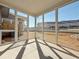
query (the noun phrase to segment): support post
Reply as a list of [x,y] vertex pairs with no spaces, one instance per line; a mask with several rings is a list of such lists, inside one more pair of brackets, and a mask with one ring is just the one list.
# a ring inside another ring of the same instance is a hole
[[44,40],[44,15],[43,13],[42,20],[42,36],[43,34],[42,38],[43,37],[42,39]]
[[0,46],[2,42],[2,33],[0,29]]
[[17,15],[17,11],[15,9],[15,42],[19,41],[18,40],[18,20]]
[[55,12],[55,26],[56,38],[56,44],[58,44],[58,9],[56,9]]
[[37,30],[36,25],[37,19],[35,15],[35,40],[37,38],[36,35]]
[[29,15],[27,15],[27,39],[29,39]]

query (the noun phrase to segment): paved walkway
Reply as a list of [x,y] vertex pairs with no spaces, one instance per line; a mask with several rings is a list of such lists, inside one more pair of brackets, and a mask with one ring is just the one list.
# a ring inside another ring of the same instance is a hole
[[71,49],[66,48],[59,45],[52,44],[41,40],[34,39],[32,40],[26,40],[15,43],[9,44],[4,46],[0,46],[0,59],[79,59],[79,52],[71,50]]

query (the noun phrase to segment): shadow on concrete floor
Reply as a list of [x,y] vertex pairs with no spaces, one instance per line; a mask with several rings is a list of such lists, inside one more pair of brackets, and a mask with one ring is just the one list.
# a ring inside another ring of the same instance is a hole
[[[21,45],[11,48],[15,43],[18,43],[16,42],[14,43],[4,50],[5,51],[0,52],[0,56],[6,52],[7,51],[11,49],[18,48],[16,47],[23,46],[20,50],[17,56],[16,55],[16,59],[22,59],[22,57],[26,48],[28,44],[36,43],[36,45],[38,53],[40,59],[55,59],[50,56],[45,56],[41,48],[40,44],[47,46],[49,49],[50,47],[50,49],[59,59],[63,59],[62,56],[59,55],[55,50],[59,51],[63,53],[76,58],[77,59],[79,59],[79,56],[77,56],[63,47],[60,45],[56,45],[59,47],[62,49],[63,49],[63,50],[61,50],[57,48],[50,46],[47,42],[43,40],[44,43],[40,42],[36,39],[34,39],[36,40],[28,43],[29,40],[27,39],[25,43],[23,44],[25,45]],[[64,50],[65,50],[66,51],[62,51]]]

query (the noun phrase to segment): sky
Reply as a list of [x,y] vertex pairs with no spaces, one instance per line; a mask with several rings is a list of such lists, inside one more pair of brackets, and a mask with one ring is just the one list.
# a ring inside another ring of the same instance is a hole
[[[76,2],[71,4],[70,4],[61,8],[59,8],[58,14],[59,12],[58,16],[59,14],[59,21],[64,21],[71,20],[75,20],[79,19],[79,1]],[[54,13],[51,12],[45,15],[45,21],[50,21],[49,22],[53,20],[54,22],[55,20],[55,12],[54,14],[55,11],[52,12]],[[53,16],[53,17],[52,18],[52,16]],[[49,20],[49,19],[50,19],[50,20]]]
[[[60,8],[59,9],[58,14],[59,12],[58,16],[59,14],[59,20],[57,21],[62,21],[75,20],[79,19],[79,1],[76,2],[71,4],[70,4]],[[54,22],[55,20],[55,11],[51,11],[51,12],[45,14],[44,17],[45,15],[45,20],[43,21],[48,22]],[[34,18],[35,17],[30,16],[29,20],[30,18],[29,25],[30,27],[34,27],[34,21],[35,23]],[[42,16],[39,16],[37,19],[37,23],[40,22],[42,22]],[[18,15],[27,17],[28,16],[23,13],[19,12],[18,12]],[[13,12],[12,9],[11,12]]]

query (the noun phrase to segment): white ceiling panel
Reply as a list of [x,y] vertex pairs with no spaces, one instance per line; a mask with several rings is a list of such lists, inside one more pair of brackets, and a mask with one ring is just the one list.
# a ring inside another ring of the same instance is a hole
[[68,4],[66,3],[73,1],[71,0],[0,0],[0,3],[4,4],[12,8],[14,8],[18,10],[29,14],[35,16],[37,16],[50,11],[55,9],[55,8],[65,5],[63,4]]

